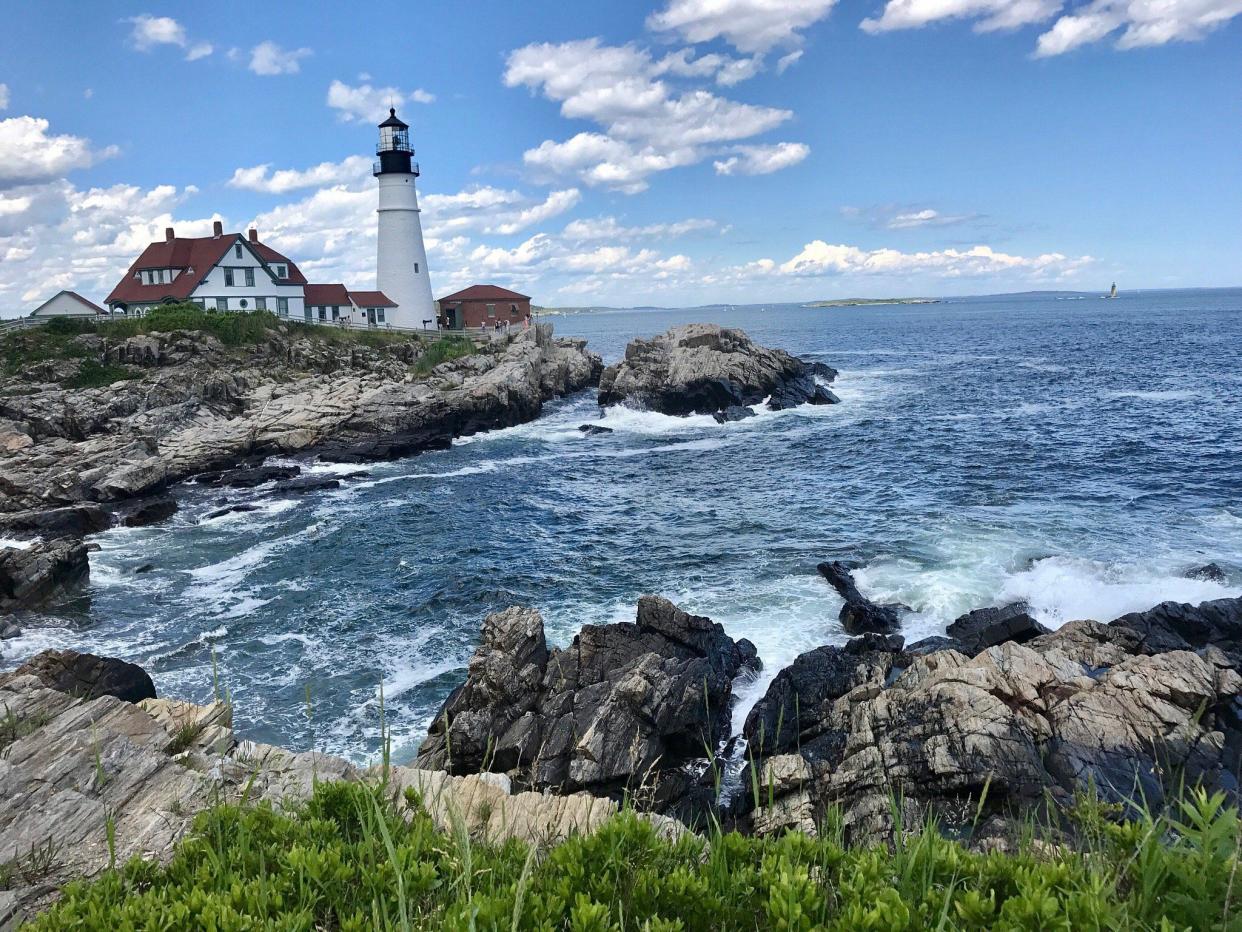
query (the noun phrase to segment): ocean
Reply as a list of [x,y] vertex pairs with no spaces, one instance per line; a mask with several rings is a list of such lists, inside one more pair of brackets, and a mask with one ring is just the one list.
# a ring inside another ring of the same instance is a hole
[[[733,424],[613,408],[601,419],[591,392],[555,402],[532,424],[463,439],[448,450],[368,467],[368,477],[323,494],[287,499],[183,487],[182,509],[166,526],[104,532],[84,595],[24,623],[25,635],[0,645],[4,669],[47,647],[71,647],[134,660],[151,672],[161,694],[201,701],[231,695],[242,736],[367,760],[379,753],[382,702],[396,762],[410,759],[443,698],[462,680],[485,614],[517,603],[541,609],[550,641],[565,645],[582,625],[632,619],[639,594],[655,592],[757,644],[766,674],[741,692],[737,722],[778,671],[806,649],[847,640],[836,620],[841,600],[814,570],[822,559],[855,560],[864,594],[914,607],[903,632],[908,641],[937,633],[964,611],[1024,598],[1050,627],[1078,617],[1106,620],[1168,600],[1195,602],[1242,593],[1242,290],[1128,293],[1116,300],[1040,295],[952,300],[930,305],[825,308],[778,305],[659,311],[610,311],[553,318],[558,334],[584,337],[608,362],[620,357],[628,340],[697,319],[716,321],[839,369],[839,405],[770,412]],[[254,500],[259,510],[202,521],[223,500]],[[1212,561],[1228,572],[1226,584],[1186,578],[1187,569]],[[576,428],[598,420],[614,433],[587,437]],[[315,464],[311,473],[359,469]]]

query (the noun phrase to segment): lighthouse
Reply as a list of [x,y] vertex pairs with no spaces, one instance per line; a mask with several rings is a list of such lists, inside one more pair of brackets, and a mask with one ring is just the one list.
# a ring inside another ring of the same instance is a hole
[[409,127],[396,116],[395,109],[390,109],[389,118],[379,125],[379,140],[373,174],[378,180],[377,288],[398,305],[390,314],[388,322],[396,326],[421,329],[436,326],[436,316],[426,259],[415,180],[419,175],[418,164],[412,161],[413,152],[409,139]]

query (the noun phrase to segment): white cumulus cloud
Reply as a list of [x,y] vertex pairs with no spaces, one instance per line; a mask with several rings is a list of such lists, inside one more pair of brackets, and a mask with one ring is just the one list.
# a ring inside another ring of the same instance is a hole
[[388,110],[408,102],[428,104],[435,101],[435,95],[420,88],[407,92],[394,87],[375,87],[368,83],[352,86],[335,79],[329,86],[326,102],[329,107],[337,110],[340,119],[346,121],[377,124],[385,118]]
[[716,173],[722,175],[760,175],[773,173],[801,162],[810,154],[810,147],[802,143],[784,142],[771,145],[740,146],[733,150],[734,154],[722,160],[713,162]]
[[694,43],[706,42],[719,38],[745,53],[764,53],[778,46],[795,46],[802,40],[802,30],[827,16],[837,0],[670,0],[666,8],[649,16],[647,20],[648,29],[659,32],[675,32],[685,40]]
[[1098,41],[1120,30],[1115,47],[1123,50],[1162,45],[1172,41],[1192,41],[1200,39],[1242,13],[1242,0],[1164,0],[1158,3],[1147,0],[1097,0],[1057,19],[1050,30],[1039,36],[1035,53],[1038,58],[1062,54],[1082,45]]
[[22,184],[36,183],[57,178],[70,171],[88,167],[102,159],[114,156],[118,151],[114,146],[94,151],[87,139],[71,135],[48,135],[49,120],[28,116],[19,116],[0,120],[0,190]]
[[363,156],[350,156],[340,162],[324,162],[306,169],[282,169],[273,171],[270,163],[247,168],[237,168],[228,183],[230,187],[274,194],[281,194],[300,189],[339,184],[356,184],[371,177],[372,160]]
[[161,45],[168,45],[187,50],[186,60],[193,61],[206,57],[212,53],[214,47],[208,42],[191,43],[183,25],[172,17],[143,14],[124,20],[132,25],[130,36],[130,44],[139,51],[149,51]]
[[269,39],[253,47],[248,67],[254,74],[268,76],[299,73],[300,69],[300,61],[313,53],[310,48],[285,49]]
[[821,239],[805,245],[801,252],[778,266],[773,263],[767,269],[784,275],[809,276],[832,274],[900,275],[928,274],[944,278],[979,277],[1001,273],[1018,274],[1027,278],[1058,279],[1072,274],[1094,261],[1090,256],[1071,257],[1060,253],[1049,253],[1028,257],[1003,253],[985,245],[978,245],[965,250],[949,249],[908,253],[889,248],[865,250],[853,245],[829,244]]

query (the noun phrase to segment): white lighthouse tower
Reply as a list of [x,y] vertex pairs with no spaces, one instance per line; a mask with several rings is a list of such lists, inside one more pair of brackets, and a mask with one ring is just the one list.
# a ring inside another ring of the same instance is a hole
[[395,116],[395,109],[390,109],[390,117],[379,125],[378,159],[372,172],[378,180],[378,216],[377,288],[398,305],[389,315],[389,324],[412,328],[436,327],[436,316],[426,259],[415,181],[419,174],[418,164],[412,161],[413,150],[410,145],[408,125]]

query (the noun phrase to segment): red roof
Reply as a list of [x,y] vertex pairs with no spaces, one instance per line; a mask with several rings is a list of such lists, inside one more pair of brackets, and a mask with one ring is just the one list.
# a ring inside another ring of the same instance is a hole
[[305,289],[305,304],[309,306],[350,306],[350,295],[344,285],[339,283],[329,284],[306,284]]
[[390,299],[383,293],[379,291],[350,291],[349,296],[358,307],[395,307],[398,305]]
[[453,301],[487,300],[510,301],[529,301],[531,297],[494,285],[473,285],[465,289],[438,299],[442,302]]
[[[277,280],[295,285],[305,284],[305,277],[290,260],[261,243],[249,241],[237,234],[194,238],[179,237],[151,243],[135,261],[105,300],[106,304],[158,303],[165,300],[184,301],[189,297],[207,275],[237,242],[247,244],[265,263],[279,262],[288,264],[289,278]],[[171,283],[144,285],[137,274],[140,269],[182,269]]]

